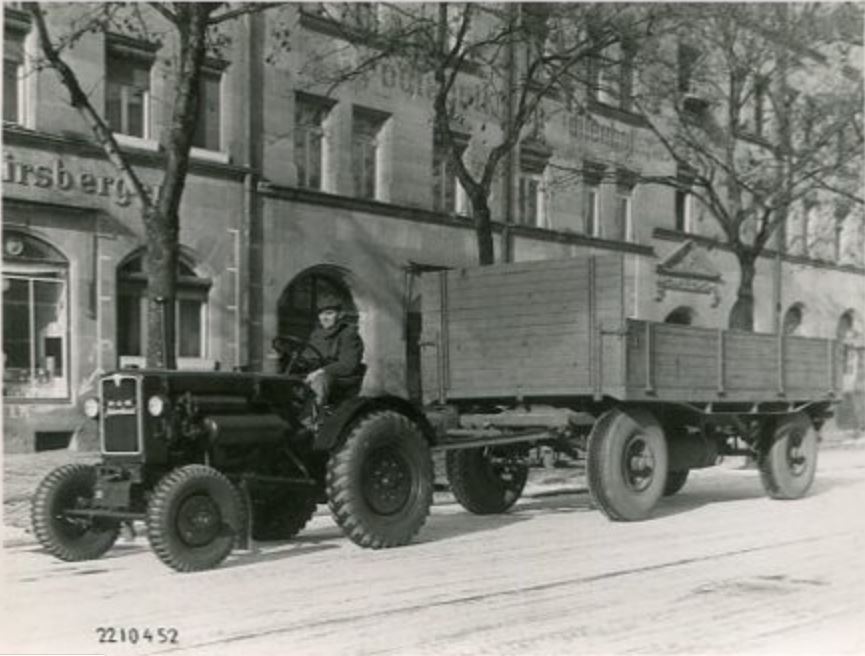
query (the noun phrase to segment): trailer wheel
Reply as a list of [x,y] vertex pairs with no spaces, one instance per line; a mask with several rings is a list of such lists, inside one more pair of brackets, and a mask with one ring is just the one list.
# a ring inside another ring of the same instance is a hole
[[688,478],[690,469],[683,469],[685,470],[671,471],[668,472],[666,481],[663,492],[663,497],[672,496],[679,492],[684,486]]
[[258,541],[287,540],[292,538],[303,529],[314,514],[316,509],[316,503],[314,498],[308,494],[294,492],[252,500],[252,511],[253,515],[252,538]]
[[156,486],[149,501],[146,520],[148,540],[157,556],[170,567],[181,572],[199,571],[217,566],[229,555],[244,525],[244,503],[237,488],[220,472],[206,465],[194,464],[178,468],[165,475]]
[[31,521],[35,537],[48,552],[64,561],[81,561],[99,558],[113,546],[119,534],[119,523],[111,520],[78,518],[67,516],[64,511],[91,508],[96,480],[96,472],[94,466],[83,464],[68,464],[55,469],[42,480],[34,495],[31,507]]
[[808,415],[800,411],[781,417],[777,422],[767,444],[761,450],[758,460],[762,484],[768,495],[776,499],[796,499],[801,497],[808,491],[815,477],[817,461],[818,443],[817,433]]
[[459,503],[467,510],[476,514],[494,514],[504,512],[514,505],[521,495],[528,477],[528,468],[524,463],[514,462],[506,457],[499,456],[494,448],[473,448],[447,452],[446,469],[451,491]]
[[406,416],[395,411],[385,410],[370,413],[352,426],[344,444],[332,454],[328,462],[326,479],[328,503],[334,519],[348,537],[359,546],[375,549],[398,546],[408,543],[418,532],[426,520],[432,503],[433,481],[433,467],[429,447],[418,426]]
[[666,440],[662,428],[650,412],[641,408],[629,408],[625,410],[615,408],[603,414],[595,423],[589,437],[587,469],[588,486],[592,500],[610,519],[624,521],[638,521],[648,518],[663,493],[667,479],[668,459]]

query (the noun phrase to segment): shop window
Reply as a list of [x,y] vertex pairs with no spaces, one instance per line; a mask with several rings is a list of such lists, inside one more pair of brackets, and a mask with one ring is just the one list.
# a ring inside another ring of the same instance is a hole
[[221,62],[209,61],[202,71],[199,90],[200,96],[199,113],[192,145],[198,148],[211,151],[220,151],[222,147],[222,88],[223,70],[227,64]]
[[146,139],[150,138],[151,132],[150,120],[151,106],[150,76],[156,47],[151,44],[116,35],[107,35],[106,40],[106,79],[105,88],[106,118],[109,125],[115,133]]
[[381,182],[380,177],[383,152],[382,141],[382,132],[389,115],[382,113],[355,107],[353,112],[352,133],[352,163],[354,194],[357,198],[372,199],[380,199],[382,195]]
[[[207,339],[208,299],[211,281],[196,274],[190,263],[182,260],[178,265],[175,312],[175,354],[178,359],[202,360],[208,358]],[[146,356],[147,333],[147,282],[142,253],[125,262],[118,270],[117,337],[118,353],[121,358],[142,358]]]
[[[433,189],[433,209],[438,212],[467,216],[471,216],[471,205],[467,195],[457,177],[456,168],[451,158],[451,149],[444,145],[436,136],[434,140],[432,173]],[[461,158],[466,149],[469,137],[462,135],[455,135]]]
[[4,12],[5,24],[4,32],[3,97],[3,121],[26,125],[26,78],[24,43],[29,25],[29,20],[26,14],[22,14],[19,19],[14,19],[22,13],[7,8]]
[[301,187],[320,190],[325,188],[324,174],[327,168],[327,156],[326,121],[334,102],[324,98],[317,97],[302,93],[297,93],[295,103],[294,142],[294,160],[297,172],[297,184]]
[[3,318],[4,396],[13,399],[64,399],[69,397],[68,345],[69,334],[68,302],[68,262],[58,251],[44,242],[20,233],[6,230],[3,237]]
[[307,340],[317,321],[317,302],[321,296],[335,296],[343,302],[343,314],[351,322],[357,323],[357,311],[350,291],[343,279],[345,274],[340,270],[329,267],[318,267],[298,275],[284,290],[278,302],[278,334],[288,335]]

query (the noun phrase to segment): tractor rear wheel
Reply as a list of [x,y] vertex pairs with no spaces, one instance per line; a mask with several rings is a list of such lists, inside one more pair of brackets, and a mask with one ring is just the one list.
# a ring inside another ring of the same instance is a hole
[[808,490],[813,482],[816,472],[818,448],[818,435],[809,416],[801,411],[780,417],[775,425],[767,444],[763,446],[758,457],[758,464],[763,486],[769,496],[776,499],[796,499],[802,497]]
[[253,515],[252,536],[256,541],[287,540],[292,538],[302,530],[315,513],[316,503],[314,498],[301,492],[294,491],[278,495],[252,499],[252,511]]
[[642,408],[613,408],[602,415],[596,422],[589,436],[587,470],[588,487],[593,501],[611,520],[636,521],[647,519],[662,496],[667,479],[668,455],[665,435],[659,423],[649,411]]
[[433,482],[433,467],[428,443],[416,423],[406,416],[393,410],[373,411],[353,424],[342,446],[331,455],[327,465],[326,486],[329,507],[336,522],[353,542],[366,548],[386,548],[406,544],[415,536],[425,522],[432,502]]
[[474,448],[449,451],[446,457],[446,469],[451,491],[459,503],[466,509],[476,514],[494,514],[504,512],[514,505],[521,495],[528,477],[528,466],[497,452],[495,448]]
[[168,566],[180,572],[200,571],[217,566],[229,555],[244,526],[244,504],[238,489],[220,472],[206,465],[194,464],[178,468],[165,475],[156,486],[149,501],[147,512],[147,536],[156,555]]
[[109,520],[70,516],[64,511],[88,509],[92,506],[96,481],[96,471],[93,466],[85,464],[68,464],[55,469],[42,480],[35,493],[31,507],[31,519],[34,535],[42,546],[53,555],[64,561],[79,561],[99,558],[113,546],[119,534],[119,522]]

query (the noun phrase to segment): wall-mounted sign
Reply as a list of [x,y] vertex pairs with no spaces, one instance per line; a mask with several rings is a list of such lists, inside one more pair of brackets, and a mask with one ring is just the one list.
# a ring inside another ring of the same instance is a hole
[[[3,182],[7,187],[7,194],[9,186],[26,187],[110,198],[117,205],[123,207],[130,205],[135,195],[119,174],[111,175],[95,173],[91,171],[81,170],[68,165],[62,158],[56,156],[44,162],[36,162],[26,159],[18,153],[8,151],[4,153],[3,170]],[[158,186],[144,185],[153,198],[158,192]]]

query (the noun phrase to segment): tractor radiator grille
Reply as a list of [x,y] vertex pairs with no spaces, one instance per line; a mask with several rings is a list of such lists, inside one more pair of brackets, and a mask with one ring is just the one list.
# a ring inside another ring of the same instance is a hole
[[100,415],[101,419],[102,451],[106,453],[121,453],[132,454],[141,452],[141,431],[143,410],[140,380],[137,376],[123,375],[114,375],[103,378],[101,385],[102,406]]

